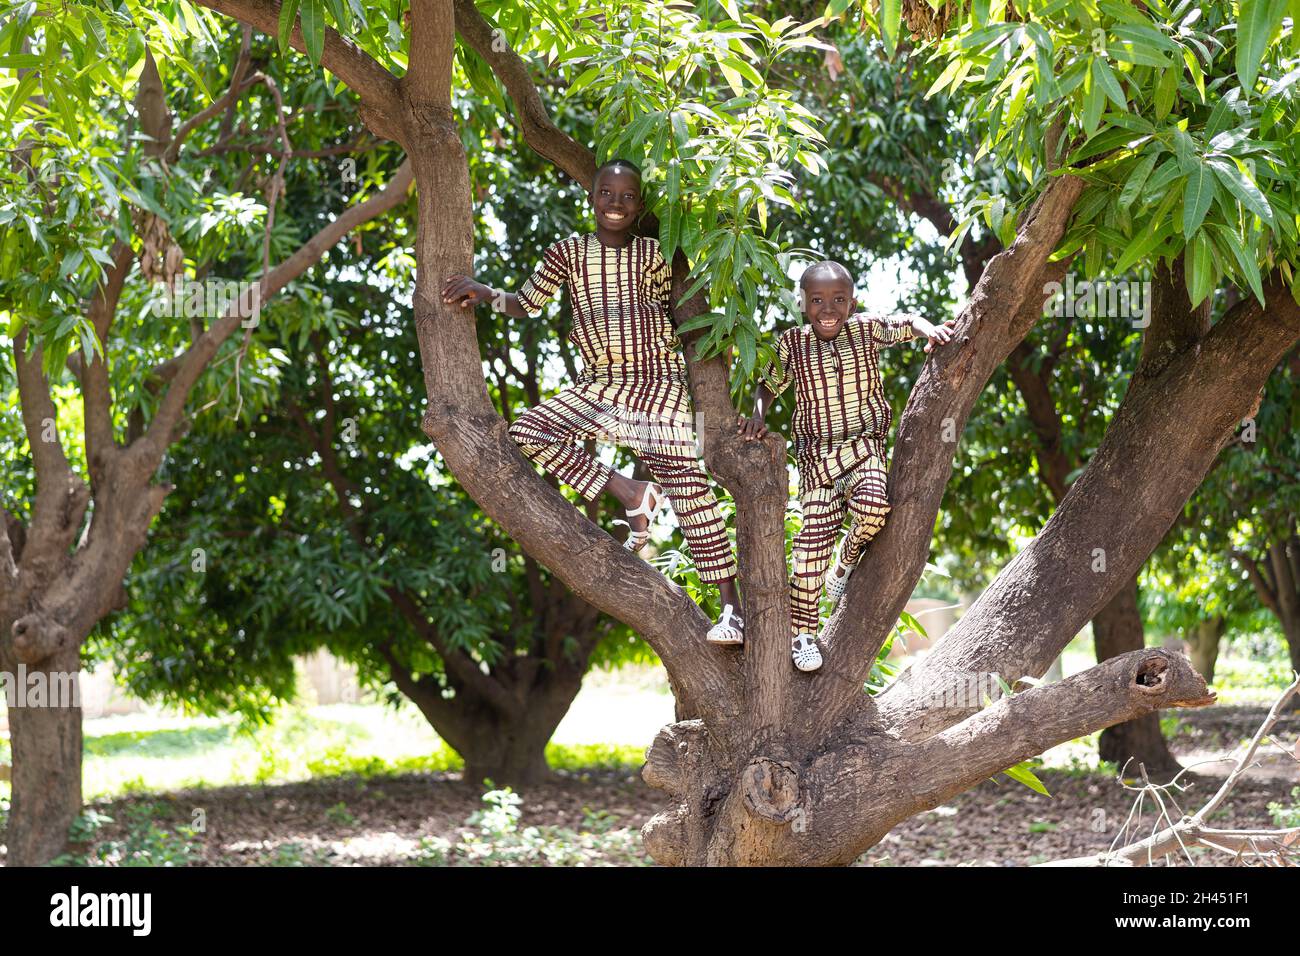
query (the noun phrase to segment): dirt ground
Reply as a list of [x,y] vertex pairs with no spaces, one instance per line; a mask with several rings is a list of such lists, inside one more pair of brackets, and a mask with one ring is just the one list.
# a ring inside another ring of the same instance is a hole
[[[154,823],[163,829],[202,821],[204,831],[189,838],[198,865],[392,865],[412,862],[436,836],[455,844],[479,829],[466,820],[483,806],[480,788],[462,782],[457,774],[419,774],[394,777],[328,779],[265,787],[238,787],[138,796],[95,805],[95,809],[115,819],[96,835],[96,842],[127,837],[126,821],[151,804]],[[985,782],[948,804],[904,822],[860,860],[859,866],[1015,866],[1096,852],[1109,846],[1129,815],[1135,796],[1107,774],[1043,770],[1038,775],[1053,796],[1042,796],[1005,777]],[[629,863],[642,858],[635,832],[661,805],[660,794],[646,786],[634,771],[567,774],[523,792],[519,826],[560,827],[599,834],[587,862]],[[1211,818],[1220,827],[1271,827],[1268,803],[1295,804],[1290,791],[1300,783],[1299,762],[1275,751],[1236,787],[1225,808]],[[1185,713],[1171,746],[1184,765],[1227,751],[1252,734],[1265,714],[1262,708],[1221,708]],[[1176,796],[1179,809],[1196,811],[1217,789],[1231,764],[1217,763],[1183,776],[1188,789]],[[1277,725],[1274,738],[1294,745],[1300,717],[1291,717]],[[1155,810],[1148,801],[1136,829],[1139,837],[1151,832]],[[1199,865],[1225,865],[1230,858],[1206,855]]]

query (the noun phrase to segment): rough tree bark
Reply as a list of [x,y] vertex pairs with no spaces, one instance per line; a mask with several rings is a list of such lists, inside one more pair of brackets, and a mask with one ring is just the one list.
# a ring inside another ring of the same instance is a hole
[[[1300,334],[1300,311],[1276,275],[1266,283],[1268,311],[1249,299],[1193,344],[1173,351],[1158,372],[1139,370],[1101,448],[1037,538],[1025,548],[922,664],[874,700],[862,692],[873,658],[922,573],[955,448],[943,437],[960,431],[987,379],[1041,314],[1046,282],[1062,264],[1049,264],[1083,184],[1074,175],[1055,176],[1020,220],[1016,240],[989,263],[957,325],[958,343],[929,357],[901,419],[894,458],[891,519],[867,551],[830,628],[829,661],[818,674],[801,675],[789,665],[786,575],[780,521],[786,491],[781,442],[738,443],[722,360],[700,361],[687,349],[706,462],[737,500],[741,583],[748,614],[744,652],[704,643],[707,620],[685,595],[582,516],[526,464],[488,400],[472,319],[440,302],[441,277],[470,268],[472,244],[468,172],[449,98],[455,31],[491,64],[522,111],[531,85],[512,50],[479,48],[487,24],[468,1],[413,0],[410,70],[390,93],[357,49],[327,30],[326,65],[371,104],[375,134],[397,139],[411,158],[421,199],[414,309],[429,401],[422,424],[463,486],[504,529],[583,598],[639,630],[663,659],[682,714],[691,715],[662,730],[647,755],[644,779],[667,793],[670,804],[643,829],[648,850],[663,863],[839,864],[852,861],[898,823],[1053,745],[1164,707],[1209,704],[1205,685],[1183,656],[1151,648],[1119,656],[1061,682],[1017,693],[986,708],[939,703],[923,688],[947,690],[971,672],[1037,675],[1140,567],[1200,479],[1270,370]],[[269,33],[275,29],[279,6],[269,0],[203,0]],[[535,148],[561,141],[543,110],[520,125]],[[1098,548],[1106,555],[1105,572],[1093,571]],[[1129,520],[1113,520],[1122,504],[1134,508]],[[582,182],[586,163],[565,170]]]
[[[1038,444],[1037,457],[1040,479],[1058,506],[1065,497],[1071,484],[1069,477],[1082,462],[1064,453],[1062,425],[1050,387],[1065,338],[1059,337],[1039,362],[1027,340],[1018,344],[1008,364],[1009,373],[1024,402]],[[1209,329],[1209,300],[1193,310],[1185,290],[1183,259],[1180,255],[1170,268],[1158,262],[1154,270],[1150,322],[1142,343],[1140,367],[1153,370],[1170,355],[1193,342]],[[1143,715],[1131,724],[1107,728],[1100,736],[1099,755],[1122,765],[1131,759],[1147,767],[1150,773],[1164,775],[1177,772],[1180,768],[1161,733],[1156,715]],[[1137,598],[1137,577],[1119,589],[1092,621],[1097,661],[1145,646],[1145,636]]]
[[[251,303],[242,300],[196,335],[189,349],[156,367],[152,378],[166,391],[148,428],[131,429],[124,444],[117,439],[109,374],[102,358],[73,368],[82,389],[88,483],[74,473],[64,452],[48,382],[41,370],[39,347],[28,356],[25,330],[13,341],[22,417],[36,472],[36,494],[28,526],[7,513],[0,534],[0,671],[39,674],[50,687],[76,683],[81,645],[95,624],[125,601],[122,581],[171,487],[153,482],[167,450],[182,426],[188,395],[217,352],[244,321]],[[13,758],[11,811],[5,837],[8,866],[45,863],[61,852],[81,801],[81,709],[77,706],[19,707],[11,699],[9,710]],[[260,302],[264,303],[299,276],[352,229],[388,211],[406,198],[412,181],[409,165],[404,165],[383,190],[341,214],[260,280]],[[88,303],[87,314],[101,342],[108,342],[121,292],[135,257],[131,247],[119,242],[112,246],[107,280]],[[148,74],[142,78],[139,106],[144,127],[153,130],[152,150],[170,146],[171,117]],[[179,129],[185,135],[218,112],[211,106]],[[247,66],[245,46],[231,77],[241,79]]]

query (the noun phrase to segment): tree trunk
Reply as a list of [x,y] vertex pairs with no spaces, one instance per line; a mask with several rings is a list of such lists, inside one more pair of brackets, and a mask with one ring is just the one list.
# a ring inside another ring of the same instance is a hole
[[1185,641],[1194,668],[1204,677],[1208,684],[1213,683],[1215,669],[1220,648],[1220,642],[1225,630],[1225,618],[1216,617],[1199,621],[1196,625],[1188,629]]
[[[1160,730],[1158,714],[1152,712],[1128,722],[1107,728],[1101,733],[1098,748],[1100,759],[1114,762],[1122,768],[1129,760],[1144,765],[1148,772],[1163,775],[1180,770],[1181,766],[1170,752]],[[1120,589],[1109,602],[1092,620],[1096,656],[1099,663],[1128,652],[1142,649],[1145,645],[1143,624],[1138,606],[1138,585],[1135,577]]]
[[[0,839],[7,847],[6,866],[40,866],[64,851],[69,829],[81,807],[82,712],[79,703],[79,655],[75,647],[33,666],[17,661],[0,640],[0,669],[4,674],[12,760],[11,779],[11,802],[7,832],[0,833]],[[0,620],[3,633],[10,632],[11,621]]]
[[567,713],[581,685],[588,656],[585,652],[578,661],[567,657],[558,663],[533,659],[517,659],[514,666],[502,666],[495,676],[509,692],[510,706],[503,706],[499,698],[489,699],[469,686],[454,682],[455,701],[444,700],[441,687],[428,678],[416,679],[398,665],[391,670],[400,690],[417,705],[437,734],[464,759],[463,780],[477,786],[490,778],[495,786],[521,787],[553,778],[544,750],[559,723]]

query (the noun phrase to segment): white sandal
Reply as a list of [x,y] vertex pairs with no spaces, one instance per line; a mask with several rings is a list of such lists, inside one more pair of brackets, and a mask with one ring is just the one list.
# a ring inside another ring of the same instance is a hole
[[738,645],[743,643],[743,620],[735,614],[732,604],[725,604],[723,610],[717,623],[713,625],[707,633],[706,640],[711,643],[720,644]]
[[648,541],[655,521],[667,499],[662,487],[654,482],[647,483],[640,505],[636,508],[625,512],[629,519],[643,515],[647,516],[647,524],[644,530],[632,530],[629,522],[617,521],[616,524],[628,524],[629,533],[623,544],[625,549],[635,552],[640,551]]
[[[837,555],[836,561],[828,570],[825,577],[825,589],[828,600],[833,604],[837,603],[845,594],[849,577],[856,565],[844,565]],[[845,572],[841,575],[837,573],[841,568]]]
[[808,633],[801,633],[792,639],[792,660],[798,670],[805,672],[815,671],[822,666],[823,660],[813,635]]

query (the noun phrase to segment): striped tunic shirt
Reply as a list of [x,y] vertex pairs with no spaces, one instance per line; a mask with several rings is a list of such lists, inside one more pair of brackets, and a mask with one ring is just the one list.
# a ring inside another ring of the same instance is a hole
[[833,483],[872,454],[886,462],[886,441],[893,416],[884,392],[878,361],[878,348],[915,339],[911,314],[883,316],[860,313],[850,316],[834,340],[821,341],[807,324],[786,330],[778,340],[776,354],[780,367],[770,362],[764,373],[767,385],[776,396],[794,383],[796,405],[792,422],[796,460],[802,489]]
[[[657,239],[636,235],[625,248],[606,247],[594,233],[562,239],[547,248],[537,269],[517,293],[519,303],[528,316],[539,316],[545,304],[567,284],[571,299],[574,323],[568,339],[577,348],[583,368],[577,384],[600,384],[603,399],[618,405],[678,413],[688,380],[682,347],[673,325],[670,310],[671,269],[662,256]],[[667,382],[684,388],[664,390]]]

